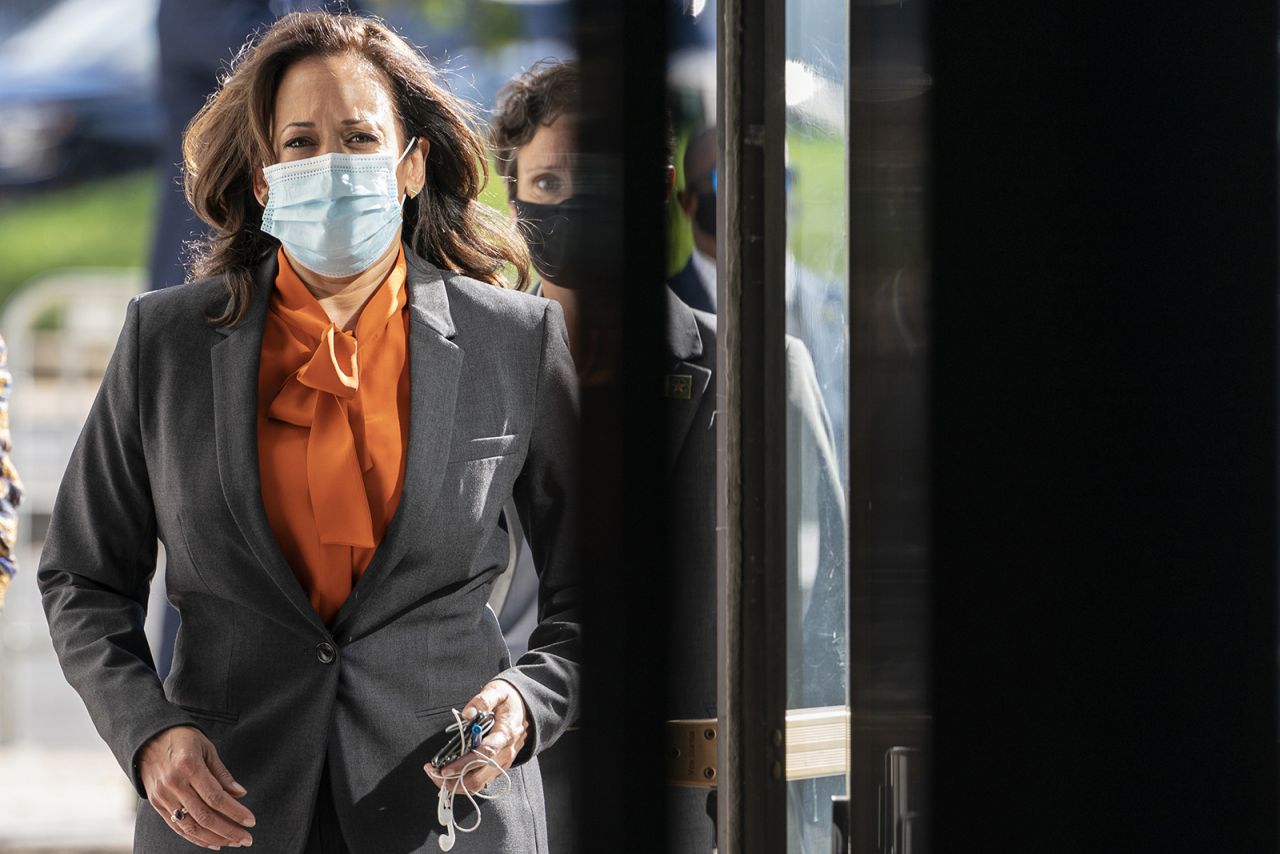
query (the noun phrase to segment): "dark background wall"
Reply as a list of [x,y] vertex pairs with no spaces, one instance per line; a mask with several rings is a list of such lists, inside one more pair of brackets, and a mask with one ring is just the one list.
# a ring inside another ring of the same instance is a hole
[[932,372],[935,777],[933,835],[939,850],[1033,851],[1277,851],[1276,656],[1276,302],[1276,7],[1272,2],[1127,4],[1045,0],[1038,2],[937,3],[933,11]]

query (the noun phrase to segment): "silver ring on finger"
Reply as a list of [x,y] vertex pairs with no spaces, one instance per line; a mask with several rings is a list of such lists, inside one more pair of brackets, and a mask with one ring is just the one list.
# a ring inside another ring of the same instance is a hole
[[189,814],[184,808],[180,806],[171,813],[170,820],[176,824],[187,818]]

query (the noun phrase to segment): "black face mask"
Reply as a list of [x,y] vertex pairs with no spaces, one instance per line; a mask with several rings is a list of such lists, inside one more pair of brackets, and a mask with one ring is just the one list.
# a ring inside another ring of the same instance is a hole
[[716,211],[717,197],[715,192],[709,193],[698,193],[697,198],[697,207],[695,212],[694,221],[699,230],[713,237],[716,235]]
[[533,264],[543,278],[558,286],[575,290],[584,288],[591,280],[591,269],[585,258],[583,223],[586,207],[582,200],[571,198],[554,205],[531,203],[517,198],[512,200],[520,226],[528,244]]

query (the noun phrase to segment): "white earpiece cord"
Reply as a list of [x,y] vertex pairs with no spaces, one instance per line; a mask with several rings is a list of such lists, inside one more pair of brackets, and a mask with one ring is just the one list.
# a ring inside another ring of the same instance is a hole
[[[482,817],[477,798],[489,800],[504,796],[511,790],[511,780],[507,771],[492,757],[480,754],[478,758],[467,762],[457,774],[441,775],[441,784],[438,797],[437,819],[447,832],[437,838],[441,850],[447,852],[452,848],[456,839],[455,831],[466,833],[474,832],[480,826]],[[501,792],[489,793],[483,791],[471,792],[464,783],[465,776],[472,771],[487,766],[495,767],[501,774],[506,786]],[[454,822],[452,802],[460,788],[476,812],[476,820],[469,828]],[[458,711],[452,710],[459,736],[463,744],[469,743],[468,724],[463,721]]]

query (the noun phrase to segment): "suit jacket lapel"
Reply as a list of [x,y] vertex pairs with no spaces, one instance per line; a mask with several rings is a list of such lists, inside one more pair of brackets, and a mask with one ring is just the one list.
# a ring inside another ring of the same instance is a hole
[[456,334],[441,271],[418,257],[405,246],[410,317],[408,347],[410,366],[410,425],[405,460],[405,477],[399,505],[373,558],[334,620],[334,633],[350,632],[354,615],[371,596],[383,575],[394,570],[415,536],[422,535],[424,519],[429,518],[440,493],[451,444],[458,384],[465,353],[451,340]]
[[267,574],[308,624],[324,632],[324,625],[283,556],[269,524],[262,499],[257,437],[258,378],[263,331],[276,271],[276,257],[273,252],[259,267],[255,275],[255,287],[248,316],[211,350],[214,397],[214,421],[219,474],[224,497],[241,533]]
[[[711,370],[697,363],[703,357],[703,347],[694,312],[668,288],[667,344],[673,365],[667,379],[665,393],[666,420],[668,428],[666,446],[666,466],[668,474],[672,471],[700,406],[702,397],[707,392],[712,374]],[[682,396],[687,388],[688,398]]]
[[[670,359],[664,405],[667,428],[665,457],[666,473],[672,472],[701,403],[702,398],[709,388],[713,370],[697,362],[706,361],[694,311],[668,286],[665,290],[667,300],[666,325],[666,354]],[[688,397],[678,396],[673,392],[672,383],[678,385],[687,378]],[[540,286],[534,289],[535,295],[542,295]],[[691,276],[697,274],[690,269]]]

